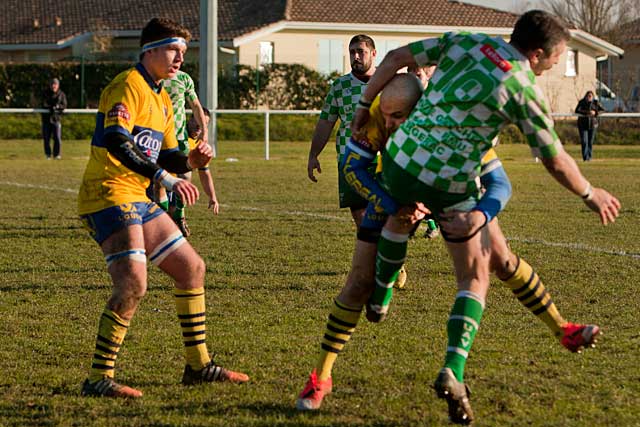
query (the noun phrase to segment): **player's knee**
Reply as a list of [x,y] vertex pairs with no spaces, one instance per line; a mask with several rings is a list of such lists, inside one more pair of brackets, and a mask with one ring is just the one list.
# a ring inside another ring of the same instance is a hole
[[494,251],[490,259],[490,269],[499,279],[503,280],[511,276],[514,272],[516,268],[517,264],[517,260],[515,256],[512,252],[504,253],[500,253]]

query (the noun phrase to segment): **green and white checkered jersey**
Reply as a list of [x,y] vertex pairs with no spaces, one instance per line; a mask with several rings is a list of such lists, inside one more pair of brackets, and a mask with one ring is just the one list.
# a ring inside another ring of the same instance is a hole
[[350,126],[359,100],[366,87],[367,83],[360,80],[351,73],[338,78],[332,83],[321,112],[320,119],[322,119],[334,122],[340,119],[340,124],[336,136],[336,147],[338,163],[340,162],[344,154],[346,145],[351,135]]
[[468,193],[475,189],[481,160],[502,128],[510,123],[516,124],[525,135],[534,157],[551,157],[556,155],[561,146],[544,95],[538,86],[527,58],[502,39],[480,34],[448,33],[439,38],[433,38],[411,43],[409,47],[418,65],[437,65],[437,70],[417,106],[399,130],[391,136],[387,144],[387,151],[395,163],[427,186],[450,193]]
[[186,73],[179,70],[175,77],[171,79],[164,80],[163,85],[166,91],[168,92],[172,102],[174,113],[174,120],[176,132],[176,136],[179,142],[187,145],[188,135],[186,126],[187,122],[186,111],[186,101],[189,100],[192,102],[196,100],[197,96],[194,83],[191,77]]

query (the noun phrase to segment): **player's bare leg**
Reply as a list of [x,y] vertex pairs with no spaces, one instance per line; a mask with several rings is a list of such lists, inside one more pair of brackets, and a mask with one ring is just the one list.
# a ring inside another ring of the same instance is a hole
[[562,345],[573,352],[579,352],[585,348],[595,347],[601,329],[596,325],[586,325],[567,322],[561,315],[555,305],[550,294],[533,268],[523,259],[517,256],[511,251],[499,225],[496,217],[488,226],[491,239],[492,254],[490,264],[491,269],[499,279],[505,283],[524,306],[549,327],[555,337],[559,339]]
[[250,380],[247,375],[229,370],[215,364],[210,358],[206,344],[206,326],[205,291],[204,287],[205,265],[202,259],[184,237],[180,231],[167,215],[162,215],[144,224],[145,236],[145,245],[149,248],[149,259],[167,274],[174,279],[176,285],[174,292],[177,312],[181,327],[185,349],[186,365],[182,380],[183,384],[188,385],[205,382],[222,381],[228,381],[236,383],[242,383]]
[[142,225],[131,225],[108,237],[101,245],[103,252],[107,258],[108,268],[113,283],[112,294],[105,309],[100,318],[95,351],[89,377],[82,386],[82,396],[106,397],[137,398],[142,397],[142,392],[127,386],[119,384],[114,381],[116,359],[127,332],[131,320],[147,288],[147,275]]

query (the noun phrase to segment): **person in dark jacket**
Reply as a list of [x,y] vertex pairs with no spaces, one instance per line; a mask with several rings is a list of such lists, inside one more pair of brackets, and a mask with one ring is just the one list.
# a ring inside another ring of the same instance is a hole
[[[44,143],[44,149],[46,158],[50,160],[52,156],[56,159],[61,159],[61,117],[64,110],[67,106],[66,96],[60,88],[60,82],[57,78],[53,78],[50,82],[50,86],[45,92],[42,106],[50,111],[42,114],[42,132]],[[50,141],[52,136],[54,141],[53,152],[51,152]]]
[[592,157],[592,149],[598,125],[598,121],[597,117],[600,111],[604,110],[596,99],[595,99],[593,91],[587,91],[584,97],[579,102],[574,112],[580,115],[577,122],[582,150],[582,157],[584,161],[590,161]]

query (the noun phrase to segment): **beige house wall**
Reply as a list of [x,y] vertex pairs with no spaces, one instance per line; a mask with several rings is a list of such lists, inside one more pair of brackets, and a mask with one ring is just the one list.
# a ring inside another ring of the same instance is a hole
[[[343,46],[342,65],[342,73],[348,73],[350,69],[348,46],[349,41],[354,34],[344,34],[344,32],[318,32],[285,30],[261,37],[241,45],[238,49],[238,63],[255,67],[258,59],[260,42],[273,42],[273,62],[278,63],[298,63],[313,69],[319,69],[319,40],[324,39],[340,40]],[[549,72],[539,78],[539,84],[548,97],[552,110],[558,113],[569,113],[573,112],[577,103],[584,95],[587,90],[595,90],[596,74],[596,67],[595,52],[585,46],[572,42],[568,48],[577,51],[576,60],[576,76],[566,76],[567,66],[567,52],[562,56],[558,64]],[[440,34],[428,34],[386,33],[367,32],[374,39],[380,58],[384,55],[384,47],[391,42],[396,43],[401,46],[420,39],[440,36]]]

